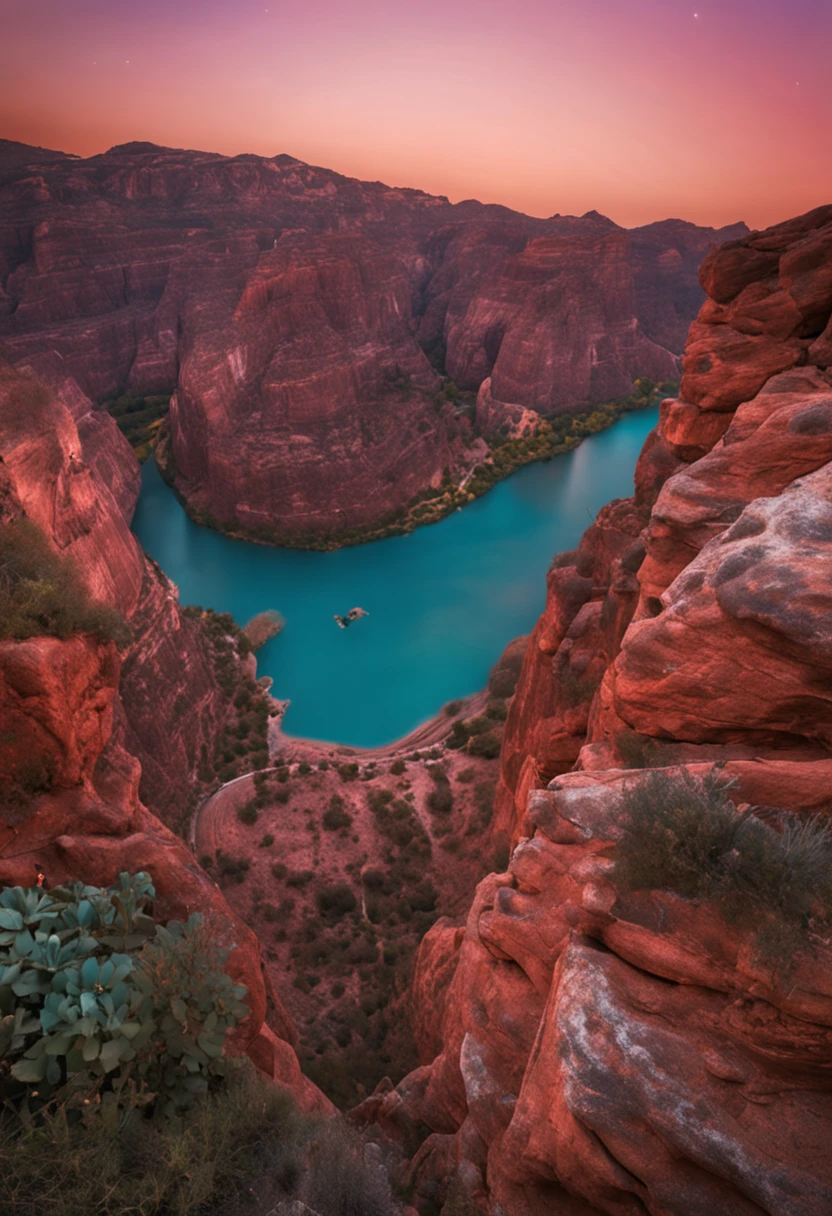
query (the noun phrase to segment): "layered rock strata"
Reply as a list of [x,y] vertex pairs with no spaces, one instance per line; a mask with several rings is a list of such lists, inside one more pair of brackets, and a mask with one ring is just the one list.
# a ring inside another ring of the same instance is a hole
[[130,143],[86,160],[0,142],[0,346],[12,364],[55,355],[86,396],[97,403],[124,392],[173,394],[166,462],[170,476],[196,515],[223,528],[274,541],[335,536],[379,522],[449,474],[463,477],[479,459],[466,418],[433,405],[439,378],[424,351],[465,389],[477,389],[487,379],[500,406],[549,413],[583,407],[628,393],[635,377],[674,378],[684,330],[702,299],[694,271],[708,249],[745,226],[717,231],[673,221],[627,232],[597,214],[539,220],[500,208],[356,181],[287,157],[231,157]]
[[294,1050],[295,1029],[263,973],[260,942],[249,927],[233,914],[216,885],[204,874],[180,839],[145,808],[139,798],[140,765],[112,736],[120,663],[114,643],[99,643],[89,635],[76,635],[65,640],[49,637],[0,642],[0,716],[4,725],[0,745],[0,885],[34,886],[41,874],[47,887],[78,879],[96,885],[110,885],[122,871],[150,873],[155,889],[154,913],[159,919],[184,918],[196,910],[229,934],[236,944],[227,965],[236,982],[246,985],[250,1014],[233,1033],[231,1052],[247,1052],[258,1066],[293,1092],[304,1110],[329,1110],[329,1103],[301,1073]]
[[212,755],[216,734],[228,703],[209,661],[210,649],[197,623],[182,614],[174,585],[142,551],[129,527],[139,487],[138,464],[111,417],[93,407],[59,359],[40,359],[14,367],[0,360],[0,523],[23,512],[37,524],[59,552],[71,559],[91,597],[118,609],[130,624],[133,640],[122,657],[115,731],[142,766],[142,798],[169,823],[178,822],[189,805],[203,746]]
[[725,920],[719,904],[684,898],[662,889],[631,892],[616,881],[616,849],[625,821],[624,794],[646,781],[645,766],[732,777],[736,805],[827,816],[832,812],[830,723],[832,584],[832,358],[827,337],[832,313],[832,206],[727,245],[704,261],[701,280],[709,295],[685,350],[680,399],[667,402],[638,464],[635,497],[605,507],[574,553],[560,556],[549,571],[547,607],[532,636],[504,736],[497,827],[516,843],[508,870],[481,883],[464,927],[440,921],[422,943],[414,988],[423,1066],[396,1089],[369,1100],[362,1114],[398,1134],[431,1129],[410,1168],[421,1201],[440,1204],[461,1188],[493,1215],[542,1216],[543,1212],[686,1215],[699,1212],[818,1216],[832,1208],[830,1069],[832,1065],[832,954],[824,934],[812,929],[785,969],[765,960],[747,931]]

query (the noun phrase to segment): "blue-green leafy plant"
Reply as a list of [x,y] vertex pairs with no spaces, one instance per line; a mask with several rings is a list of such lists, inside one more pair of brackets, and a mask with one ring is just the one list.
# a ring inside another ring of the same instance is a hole
[[112,1111],[152,1104],[154,1109],[171,1116],[186,1108],[224,1071],[223,1048],[227,1034],[249,1010],[241,1001],[247,990],[229,978],[223,968],[232,947],[196,913],[185,922],[156,923],[145,909],[155,894],[149,875],[122,873],[115,885],[103,890],[77,882],[49,890],[15,887],[0,890],[0,1098],[26,1107],[58,1097]]

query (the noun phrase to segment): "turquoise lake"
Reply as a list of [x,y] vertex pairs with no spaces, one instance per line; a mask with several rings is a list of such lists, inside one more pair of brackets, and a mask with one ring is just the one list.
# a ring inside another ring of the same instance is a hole
[[[133,528],[142,545],[179,587],[181,602],[230,612],[241,625],[262,610],[277,608],[287,620],[285,629],[258,652],[258,674],[274,678],[273,696],[292,701],[283,724],[290,734],[358,747],[376,747],[395,741],[434,715],[445,702],[480,690],[506,643],[531,629],[545,602],[546,571],[554,554],[573,548],[600,508],[611,499],[632,494],[633,469],[644,440],[657,421],[657,409],[626,415],[607,431],[585,440],[574,452],[524,468],[479,499],[439,523],[403,536],[327,553],[275,549],[223,537],[190,521],[153,461],[146,462]],[[343,631],[332,618],[358,605],[370,614]]]

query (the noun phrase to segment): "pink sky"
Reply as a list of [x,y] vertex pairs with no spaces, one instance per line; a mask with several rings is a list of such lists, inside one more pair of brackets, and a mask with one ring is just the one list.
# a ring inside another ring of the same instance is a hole
[[261,0],[0,0],[4,67],[0,82],[0,136],[88,155],[133,138],[222,152],[288,153],[349,175],[507,205],[538,215],[598,210],[627,226],[673,215],[716,226],[742,219],[757,228],[832,200],[832,88],[828,64],[832,41],[832,8],[823,0],[723,0],[709,8],[670,0]]

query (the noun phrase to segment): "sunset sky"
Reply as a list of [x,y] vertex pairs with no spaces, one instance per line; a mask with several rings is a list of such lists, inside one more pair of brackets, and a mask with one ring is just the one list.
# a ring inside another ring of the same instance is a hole
[[0,136],[89,156],[133,138],[227,153],[290,154],[353,176],[508,205],[540,216],[599,210],[625,226],[673,216],[718,226],[742,219],[759,228],[832,199],[832,4],[825,0],[703,0],[701,8],[681,0],[0,0]]

